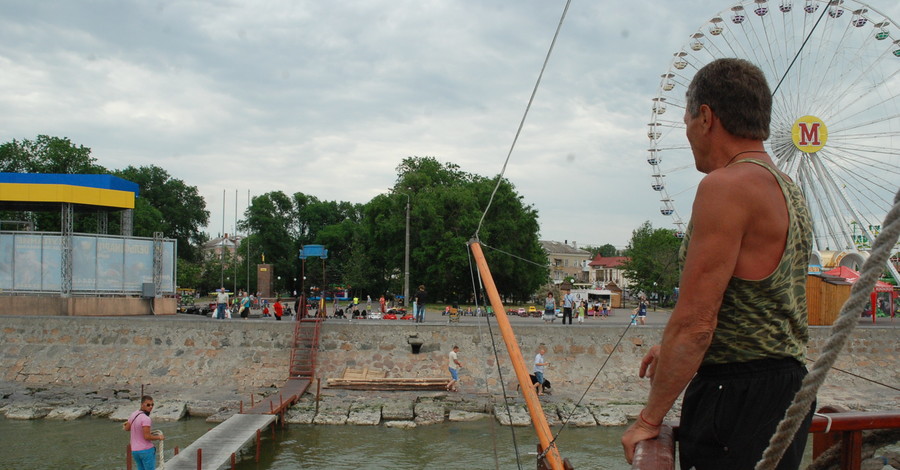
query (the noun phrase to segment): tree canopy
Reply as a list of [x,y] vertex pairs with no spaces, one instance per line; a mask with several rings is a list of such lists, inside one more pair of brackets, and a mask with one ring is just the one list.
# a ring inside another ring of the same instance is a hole
[[[402,294],[407,202],[410,213],[410,289],[424,283],[435,300],[468,300],[471,296],[472,285],[466,244],[473,235],[496,180],[465,173],[454,164],[442,163],[431,157],[408,157],[397,168],[397,181],[389,194],[378,195],[366,204],[356,205],[346,202],[322,201],[313,196],[297,192],[292,197],[277,191],[253,198],[240,227],[252,233],[251,240],[276,267],[276,272],[299,274],[297,254],[303,245],[312,243],[325,245],[329,252],[324,283],[348,285],[359,295]],[[537,239],[538,228],[537,211],[525,204],[509,182],[503,180],[480,234],[489,244],[523,259],[492,253],[488,254],[497,287],[504,295],[525,299],[546,280],[546,260]],[[323,284],[321,263],[306,263],[307,286]]]
[[[473,294],[467,242],[478,232],[497,287],[504,296],[518,300],[526,299],[547,280],[546,258],[536,237],[539,229],[536,209],[525,203],[510,182],[464,172],[455,164],[441,162],[432,157],[407,157],[398,165],[396,182],[390,193],[378,195],[366,204],[324,200],[299,192],[291,195],[276,191],[253,197],[238,227],[249,234],[236,256],[202,257],[201,246],[209,237],[201,231],[210,217],[199,191],[155,165],[131,166],[112,172],[98,164],[87,147],[74,144],[70,139],[40,135],[34,140],[13,141],[0,145],[0,172],[94,174],[110,173],[138,184],[141,192],[135,204],[133,234],[151,237],[156,231],[178,240],[179,285],[211,290],[220,285],[225,271],[243,281],[241,266],[265,256],[282,280],[275,288],[290,292],[300,287],[292,282],[301,277],[298,253],[305,244],[323,244],[331,254],[325,263],[305,263],[306,287],[338,284],[351,287],[357,295],[401,294],[403,285],[407,206],[409,212],[410,286],[426,285],[433,300],[468,301]],[[50,213],[31,216],[38,230],[59,231],[59,213]],[[93,231],[98,219],[79,215],[75,221],[77,231]],[[479,223],[496,185],[498,191],[479,231]],[[118,220],[109,220],[109,231],[118,229]],[[254,290],[254,277],[241,283]],[[6,218],[24,221],[21,215]]]
[[633,281],[632,290],[641,291],[647,294],[656,293],[663,298],[670,296],[678,284],[680,277],[680,268],[678,260],[678,253],[681,243],[681,239],[675,236],[675,231],[671,229],[654,229],[651,222],[647,221],[634,231],[631,239],[623,254],[629,258],[623,265],[626,277]]
[[[154,165],[137,167],[131,166],[115,172],[115,175],[138,184],[141,190],[139,199],[146,201],[148,206],[157,212],[150,212],[143,204],[135,206],[134,231],[135,236],[153,236],[151,229],[162,232],[164,235],[178,240],[178,257],[195,261],[200,259],[199,247],[207,239],[200,228],[207,225],[209,218],[209,211],[205,209],[206,204],[196,187],[187,185],[181,180],[170,176],[167,171]],[[138,218],[146,218],[146,221]]]

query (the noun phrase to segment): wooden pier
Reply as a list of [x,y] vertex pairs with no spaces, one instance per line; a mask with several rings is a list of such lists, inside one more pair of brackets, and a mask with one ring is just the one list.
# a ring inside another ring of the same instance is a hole
[[217,470],[225,468],[232,468],[232,454],[236,460],[242,449],[256,441],[265,429],[283,417],[284,412],[304,394],[310,384],[309,379],[289,379],[278,392],[264,399],[249,409],[234,415],[205,434],[166,463],[166,470]]
[[257,433],[262,431],[277,419],[277,415],[241,414],[236,414],[208,432],[173,458],[166,462],[166,470],[218,470],[224,468],[231,468],[232,455],[238,455],[241,449],[257,440]]

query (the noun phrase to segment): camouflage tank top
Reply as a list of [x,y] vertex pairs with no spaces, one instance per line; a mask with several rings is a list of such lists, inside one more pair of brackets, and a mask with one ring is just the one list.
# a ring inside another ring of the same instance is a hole
[[[787,202],[789,225],[785,249],[779,264],[771,274],[760,280],[747,280],[732,276],[724,293],[714,336],[703,360],[702,365],[746,362],[759,359],[793,357],[804,362],[808,337],[808,328],[806,289],[806,279],[812,244],[811,235],[811,217],[801,190],[797,184],[787,180],[778,172],[762,161],[744,158],[736,163],[747,162],[759,165],[770,171],[776,179]],[[683,266],[690,239],[693,224],[689,224],[678,255]]]

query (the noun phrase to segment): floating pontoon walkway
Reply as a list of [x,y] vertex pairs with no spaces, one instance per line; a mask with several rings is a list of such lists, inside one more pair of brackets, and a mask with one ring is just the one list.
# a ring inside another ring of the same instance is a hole
[[305,379],[289,379],[278,393],[271,395],[245,412],[234,415],[205,434],[166,463],[166,470],[218,470],[224,468],[231,468],[232,455],[238,455],[241,449],[251,444],[264,429],[274,423],[283,412],[299,399],[310,385],[310,380]]

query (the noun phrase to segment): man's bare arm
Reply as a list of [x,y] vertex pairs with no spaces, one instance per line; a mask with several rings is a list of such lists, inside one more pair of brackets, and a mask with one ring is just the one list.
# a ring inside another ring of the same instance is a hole
[[651,425],[661,423],[670,408],[697,370],[712,339],[723,294],[733,274],[745,229],[749,220],[747,202],[740,197],[738,181],[723,172],[713,172],[704,179],[698,188],[692,213],[693,226],[688,254],[681,279],[679,301],[666,326],[660,347],[651,351],[642,363],[641,370],[649,372],[651,379],[651,389],[647,404],[638,422],[622,437],[627,459],[631,458],[636,442],[657,436],[658,430]]

